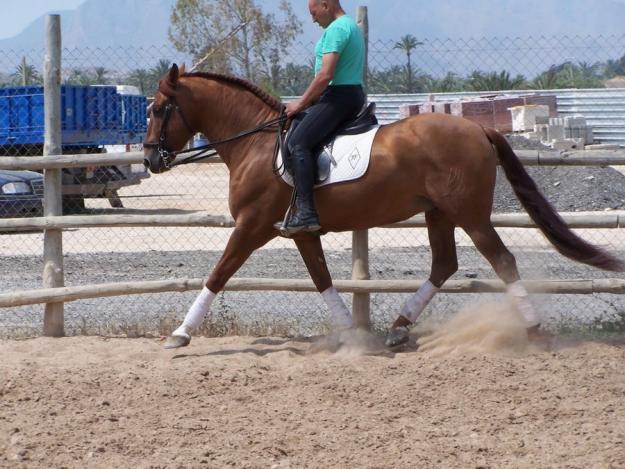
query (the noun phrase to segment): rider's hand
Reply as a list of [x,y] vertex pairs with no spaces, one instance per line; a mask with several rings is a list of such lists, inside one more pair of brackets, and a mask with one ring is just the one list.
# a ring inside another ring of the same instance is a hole
[[293,117],[299,113],[304,109],[304,105],[301,99],[298,99],[287,103],[286,108],[286,113],[289,118]]

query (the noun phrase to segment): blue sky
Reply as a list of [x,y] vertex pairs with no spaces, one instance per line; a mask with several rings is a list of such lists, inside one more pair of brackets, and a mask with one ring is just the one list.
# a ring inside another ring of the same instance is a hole
[[[86,1],[84,0],[0,0],[3,7],[2,15],[0,15],[0,39],[11,37],[19,33],[40,16],[49,12],[53,11],[73,9]],[[343,4],[346,10],[352,15],[355,11],[357,5],[362,4],[373,5],[384,2],[384,0],[343,0]],[[466,0],[475,3],[479,8],[480,0]],[[304,2],[307,0],[291,0],[293,3],[298,2]],[[625,3],[625,0],[612,0],[621,3]],[[408,4],[416,0],[405,0]],[[264,2],[272,2],[277,0],[264,0]],[[302,19],[307,20],[307,17]],[[544,0],[548,2],[551,0]]]
[[13,36],[19,33],[33,21],[37,19],[38,17],[51,11],[74,9],[85,1],[83,0],[3,0],[3,10],[0,19],[0,39]]

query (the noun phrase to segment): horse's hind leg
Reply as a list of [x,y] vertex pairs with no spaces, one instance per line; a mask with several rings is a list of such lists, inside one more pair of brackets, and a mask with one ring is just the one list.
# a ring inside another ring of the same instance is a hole
[[528,298],[527,291],[521,282],[514,255],[506,248],[501,239],[489,220],[487,223],[483,223],[476,226],[465,228],[465,230],[472,240],[476,247],[480,252],[489,262],[499,277],[505,282],[507,288],[506,292],[523,316],[529,329],[535,328],[539,323],[538,317],[533,307]]
[[428,235],[432,253],[432,259],[431,272],[429,278],[419,289],[416,293],[405,302],[386,339],[386,346],[395,347],[406,343],[409,338],[408,327],[414,323],[445,281],[457,271],[458,266],[454,232],[455,226],[439,209],[433,209],[425,213],[428,230]]
[[317,289],[321,294],[328,308],[333,327],[341,329],[352,327],[352,317],[350,312],[332,284],[332,280],[327,266],[320,238],[319,236],[306,234],[294,238],[297,247],[303,259],[311,277]]

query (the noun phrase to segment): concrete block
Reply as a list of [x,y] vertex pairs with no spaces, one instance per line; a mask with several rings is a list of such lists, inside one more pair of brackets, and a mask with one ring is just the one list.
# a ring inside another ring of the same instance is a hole
[[556,125],[550,124],[547,128],[547,134],[548,132],[547,140],[551,142],[556,141],[565,140],[565,135],[564,126],[560,125]]
[[[549,116],[557,116],[556,100],[555,96],[543,96],[533,95],[521,96],[499,95],[490,95],[477,98],[463,100],[450,103],[449,112],[453,115],[461,116],[479,123],[485,126],[492,127],[502,132],[513,132],[512,119],[509,108],[517,106],[532,105],[547,105],[549,109]],[[531,130],[531,126],[525,130]]]
[[565,127],[565,118],[561,117],[551,117],[549,120],[549,125],[560,126]]
[[522,106],[516,106],[509,108],[511,114],[512,124],[512,131],[517,132],[524,132],[528,130],[533,129],[536,124],[536,118],[539,116],[548,119],[549,115],[549,107],[545,105],[524,105]]
[[401,105],[399,110],[400,112],[400,119],[403,119],[414,115],[418,115],[419,113],[419,105]]
[[619,150],[620,146],[617,144],[594,144],[592,145],[586,145],[585,149],[588,150]]
[[586,127],[586,131],[585,142],[586,145],[595,143],[594,142],[594,135],[592,127]]
[[536,124],[534,128],[534,132],[537,133],[541,142],[546,143],[549,141],[548,138],[548,129],[549,125],[547,124]]
[[550,145],[555,150],[563,151],[567,151],[573,149],[575,144],[576,143],[572,140],[568,139],[563,139],[559,140],[553,140]]
[[432,102],[426,102],[419,105],[419,113],[422,114],[429,113],[433,113],[434,111],[434,103]]
[[557,97],[554,95],[527,95],[522,97],[524,105],[547,105],[549,108],[549,113],[550,117],[558,117],[557,106]]
[[522,136],[527,139],[536,141],[540,140],[540,134],[537,132],[529,131],[531,132],[526,132],[519,134]]
[[451,115],[461,116],[487,127],[495,127],[493,108],[492,102],[478,99],[479,100],[465,101],[459,101],[451,103],[450,108]]
[[434,104],[434,112],[438,113],[442,113],[451,114],[451,103],[438,102]]
[[549,122],[549,116],[545,116],[537,115],[535,119],[535,124],[548,124]]
[[587,122],[585,117],[581,116],[568,116],[564,118],[564,123],[565,127],[585,127],[587,126]]

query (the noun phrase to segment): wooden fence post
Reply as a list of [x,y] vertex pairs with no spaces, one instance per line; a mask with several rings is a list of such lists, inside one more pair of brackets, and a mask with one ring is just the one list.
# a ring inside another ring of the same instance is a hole
[[364,78],[364,82],[365,91],[367,91],[368,79],[368,65],[369,35],[368,11],[368,7],[364,6],[359,6],[357,12],[357,25],[361,30],[363,34],[365,41],[365,51]]
[[[62,155],[61,128],[61,34],[60,15],[48,15],[46,19],[46,49],[44,61],[44,113],[45,131],[43,155]],[[44,288],[64,287],[62,230],[56,229],[45,229],[44,234],[44,257],[43,284]],[[44,216],[62,216],[62,169],[45,169],[44,174]],[[44,328],[43,332],[45,336],[60,337],[64,335],[64,305],[61,301],[56,303],[47,303],[44,308]]]
[[[353,231],[352,238],[352,280],[369,280],[370,276],[368,258],[368,230]],[[357,326],[363,328],[370,328],[370,293],[353,293],[353,311],[354,321]],[[366,89],[368,54],[368,10],[366,6],[359,6],[357,12],[357,23],[362,32],[365,39],[365,49],[366,47],[364,76],[365,78],[365,91]]]

